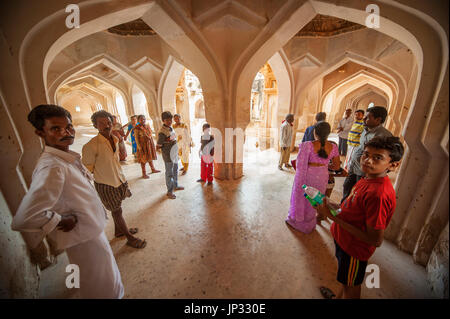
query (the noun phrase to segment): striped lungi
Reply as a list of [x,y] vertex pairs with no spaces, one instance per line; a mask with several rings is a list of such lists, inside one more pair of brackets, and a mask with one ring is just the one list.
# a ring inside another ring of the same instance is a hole
[[102,202],[106,209],[110,210],[111,212],[121,208],[121,202],[126,198],[132,195],[127,182],[123,183],[118,187],[116,188],[112,186],[98,183],[94,182],[95,187],[100,198]]

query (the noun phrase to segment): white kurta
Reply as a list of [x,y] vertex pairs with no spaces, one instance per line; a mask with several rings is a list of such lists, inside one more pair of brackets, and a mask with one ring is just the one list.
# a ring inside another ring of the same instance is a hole
[[291,145],[293,134],[293,128],[292,126],[289,122],[285,121],[284,121],[280,128],[280,147],[290,147]]
[[[40,235],[37,242],[33,243],[34,248],[47,234],[58,250],[65,249],[71,263],[76,263],[80,270],[80,290],[82,298],[121,298],[123,294],[123,287],[119,271],[110,247],[104,233],[107,220],[106,211],[102,204],[92,183],[92,175],[83,165],[79,154],[70,151],[66,152],[46,146],[34,170],[30,189],[24,197],[12,221],[12,230],[24,232],[34,232]],[[77,223],[71,231],[64,232],[56,227],[61,219],[61,215],[74,214],[77,218]],[[109,291],[104,292],[102,286]]]
[[181,149],[181,158],[182,162],[187,163],[189,162],[190,146],[192,141],[188,127],[184,124],[182,123],[180,127],[174,127],[175,132],[178,138],[178,143],[177,141],[180,151]]

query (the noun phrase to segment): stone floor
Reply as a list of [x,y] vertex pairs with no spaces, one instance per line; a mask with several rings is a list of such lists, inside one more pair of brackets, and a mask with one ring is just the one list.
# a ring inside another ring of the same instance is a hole
[[[113,222],[110,218],[106,231],[117,261],[125,288],[125,298],[322,298],[318,288],[324,284],[336,291],[338,284],[335,279],[337,267],[333,241],[329,231],[330,224],[325,221],[309,236],[292,230],[283,223],[288,211],[294,171],[278,171],[277,166],[278,154],[272,150],[262,151],[252,150],[247,152],[243,178],[235,181],[215,181],[211,187],[194,182],[199,178],[199,164],[193,153],[191,166],[187,175],[179,177],[179,184],[185,186],[186,190],[176,192],[177,200],[167,199],[163,172],[151,175],[149,180],[140,179],[140,166],[130,158],[122,167],[129,182],[133,196],[123,202],[124,216],[130,227],[140,227],[139,237],[147,239],[147,248],[137,250],[125,245],[125,239],[113,239]],[[363,285],[362,294],[363,298],[431,298],[431,293],[426,283],[426,273],[424,267],[414,264],[411,256],[399,250],[386,240],[369,262],[378,265],[380,270],[380,288],[369,289]],[[74,298],[78,295],[65,289],[67,256],[61,255],[57,264],[41,273],[41,298]],[[91,128],[78,128],[76,141],[72,149],[80,153],[82,147],[96,132]],[[340,200],[343,178],[337,178],[332,200]],[[164,167],[161,156],[154,165],[163,171]]]

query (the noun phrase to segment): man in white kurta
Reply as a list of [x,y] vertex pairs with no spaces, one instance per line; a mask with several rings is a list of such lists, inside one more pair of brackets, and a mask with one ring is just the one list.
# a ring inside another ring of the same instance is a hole
[[293,167],[289,163],[290,153],[290,149],[292,142],[293,134],[293,130],[294,114],[287,114],[280,128],[280,158],[278,167],[281,171],[283,164],[287,168]]
[[65,249],[70,263],[79,266],[79,290],[82,298],[122,298],[124,294],[120,273],[104,230],[107,221],[106,211],[102,204],[92,183],[91,173],[83,165],[79,154],[69,150],[68,146],[72,144],[75,131],[72,125],[70,113],[58,106],[48,105],[41,105],[32,110],[28,118],[36,128],[36,134],[44,138],[46,146],[38,161],[33,173],[31,186],[21,203],[13,219],[12,226],[13,230],[24,232],[38,232],[42,240],[46,235],[56,244],[56,249],[61,251]]
[[182,171],[183,176],[187,172],[189,165],[189,156],[191,149],[192,144],[192,140],[189,128],[186,124],[181,122],[181,117],[178,113],[173,116],[175,123],[173,127],[177,136],[177,141],[179,149],[179,155],[183,166]]
[[337,130],[339,138],[339,153],[342,157],[347,155],[347,147],[348,135],[350,131],[353,124],[352,111],[351,109],[347,109],[345,112],[344,118],[340,120],[338,126]]

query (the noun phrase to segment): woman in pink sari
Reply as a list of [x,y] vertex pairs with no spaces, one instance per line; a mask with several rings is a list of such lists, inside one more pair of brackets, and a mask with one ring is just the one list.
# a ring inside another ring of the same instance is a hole
[[314,187],[324,194],[325,194],[329,175],[328,170],[328,165],[330,160],[333,162],[329,169],[338,170],[340,166],[340,159],[337,146],[327,140],[331,130],[330,125],[326,122],[320,122],[315,125],[314,132],[315,140],[304,142],[299,145],[299,150],[296,163],[296,173],[292,190],[289,214],[286,220],[287,224],[304,233],[310,233],[315,229],[316,223],[316,211],[304,196],[302,186],[304,184]]

